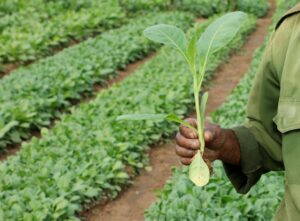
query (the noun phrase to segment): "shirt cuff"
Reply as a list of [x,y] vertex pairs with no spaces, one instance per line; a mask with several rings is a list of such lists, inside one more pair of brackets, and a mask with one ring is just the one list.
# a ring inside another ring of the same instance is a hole
[[241,161],[240,166],[236,166],[224,163],[223,163],[226,174],[229,179],[239,194],[240,193],[244,194],[248,192],[253,185],[257,183],[260,178],[262,174],[262,160],[261,156],[259,152],[259,145],[256,140],[254,136],[247,127],[243,126],[239,127],[232,128],[232,129],[236,135],[240,145],[240,151]]

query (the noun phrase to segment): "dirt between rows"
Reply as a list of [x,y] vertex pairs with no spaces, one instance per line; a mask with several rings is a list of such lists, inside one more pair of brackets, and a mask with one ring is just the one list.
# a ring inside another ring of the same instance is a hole
[[[168,144],[152,147],[149,153],[150,159],[150,163],[152,170],[149,171],[143,170],[139,176],[135,178],[134,183],[128,188],[123,190],[116,199],[105,204],[101,203],[92,207],[89,211],[86,211],[81,214],[84,220],[93,221],[139,221],[144,220],[143,212],[155,201],[155,190],[162,188],[166,181],[171,175],[171,168],[175,166],[179,166],[179,162],[174,150],[174,140],[171,140]],[[239,52],[232,56],[228,62],[217,69],[216,74],[208,90],[210,94],[207,106],[207,110],[208,114],[216,109],[225,101],[227,97],[247,71],[251,62],[253,53],[262,43],[267,33],[269,25],[271,24],[273,12],[275,8],[275,4],[272,0],[271,9],[266,17],[258,20],[257,29],[250,35],[249,39]]]

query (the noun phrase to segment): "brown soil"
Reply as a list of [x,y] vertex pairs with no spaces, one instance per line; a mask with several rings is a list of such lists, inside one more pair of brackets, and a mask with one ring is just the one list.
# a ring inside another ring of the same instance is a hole
[[16,144],[18,145],[15,145],[11,147],[7,147],[7,149],[5,149],[5,151],[0,154],[0,161],[6,160],[8,157],[13,155],[17,153],[20,149],[20,144]]
[[[178,159],[174,152],[174,141],[171,141],[171,143],[151,148],[150,155],[150,163],[152,170],[150,171],[143,170],[140,176],[136,177],[132,186],[126,189],[113,201],[93,206],[90,210],[80,214],[89,221],[139,221],[144,220],[143,213],[155,200],[155,190],[162,188],[166,181],[171,176],[171,168],[179,165]],[[233,55],[227,63],[218,68],[216,76],[212,81],[212,85],[208,89],[210,93],[210,97],[208,101],[207,110],[209,114],[212,110],[213,111],[223,103],[232,90],[247,71],[252,58],[253,53],[257,47],[261,45],[267,33],[268,28],[271,23],[271,17],[275,7],[274,1],[272,1],[272,6],[267,18],[259,19],[257,29],[250,37],[248,41],[240,51],[238,54]]]

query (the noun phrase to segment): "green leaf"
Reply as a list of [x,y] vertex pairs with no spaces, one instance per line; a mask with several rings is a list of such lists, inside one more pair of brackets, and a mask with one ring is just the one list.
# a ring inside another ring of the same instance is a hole
[[171,121],[176,122],[185,126],[193,130],[197,133],[198,133],[196,128],[195,128],[185,121],[183,120],[179,117],[174,114],[168,114],[166,118],[167,120]]
[[205,31],[201,36],[197,43],[197,54],[202,61],[206,58],[208,58],[210,54],[214,53],[222,48],[228,44],[235,36],[247,18],[247,14],[243,12],[238,11],[236,12],[229,13],[221,17],[214,22],[210,25],[208,27]]
[[196,58],[196,45],[198,36],[197,32],[196,34],[194,34],[190,41],[189,41],[187,49],[187,53],[186,53],[191,65],[194,66],[196,61],[195,62]]
[[132,120],[130,121],[137,120],[166,120],[178,123],[183,125],[197,132],[197,129],[192,126],[182,119],[174,114],[128,114],[124,115],[118,116],[116,120],[120,121],[123,120]]
[[206,185],[209,181],[210,175],[209,169],[207,165],[204,161],[200,153],[200,151],[198,151],[196,155],[194,157],[192,162],[189,167],[189,177],[192,182],[196,185],[198,186],[202,186]]
[[7,132],[9,132],[11,129],[19,124],[17,121],[12,121],[10,122],[4,126],[4,127],[0,129],[0,138],[3,138]]
[[116,120],[120,121],[123,120],[162,120],[167,119],[165,118],[169,115],[165,114],[128,114],[124,115],[118,116]]
[[127,173],[123,172],[119,172],[119,173],[115,175],[116,178],[125,179],[129,178],[129,175]]
[[187,47],[187,42],[186,37],[183,31],[175,26],[171,25],[163,24],[159,24],[150,27],[144,30],[144,35],[149,39],[155,42],[156,42],[171,46],[175,48],[184,56],[186,56],[185,54]]
[[84,195],[90,197],[91,198],[92,197],[96,197],[98,195],[99,191],[98,189],[89,187],[85,192]]

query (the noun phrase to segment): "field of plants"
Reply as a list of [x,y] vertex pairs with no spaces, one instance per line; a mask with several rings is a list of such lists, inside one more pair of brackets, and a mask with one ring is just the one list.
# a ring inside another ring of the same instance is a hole
[[[245,12],[244,19],[237,31],[227,43],[210,54],[203,81],[204,87],[212,87],[221,65],[230,62],[231,55],[243,53],[242,48],[256,31],[258,22],[273,14],[273,25],[265,27],[271,32],[275,23],[286,10],[299,1],[293,0],[286,1],[248,0],[107,0],[2,0],[0,6],[0,90],[0,221],[101,220],[101,210],[113,200],[123,198],[122,192],[126,192],[145,168],[151,168],[149,161],[150,146],[170,141],[178,129],[178,125],[163,120],[117,121],[119,115],[135,113],[173,113],[183,119],[194,112],[193,81],[184,60],[172,48],[149,40],[142,33],[147,27],[159,24],[175,25],[186,33],[188,39],[205,34],[209,28],[220,21],[226,13],[238,10]],[[256,187],[246,195],[237,194],[223,172],[221,163],[216,161],[210,183],[204,187],[197,187],[189,180],[187,167],[174,168],[172,178],[165,177],[166,185],[159,191],[157,200],[149,208],[139,211],[147,221],[204,220],[271,220],[283,194],[283,177],[281,173],[272,173],[264,176]],[[249,70],[221,107],[212,114],[214,121],[225,127],[231,127],[243,123],[245,119],[245,108],[252,82],[270,34],[254,55]],[[101,207],[97,219],[89,218],[89,212],[94,205]],[[118,79],[122,71],[127,77]],[[193,52],[193,45],[189,45],[187,50]],[[131,220],[125,216],[123,220]],[[223,35],[229,34],[224,30]]]
[[[278,205],[283,195],[284,182],[282,173],[270,173],[262,177],[258,184],[246,195],[237,194],[230,182],[226,178],[221,162],[216,162],[214,174],[211,183],[202,190],[193,185],[186,175],[187,168],[174,169],[172,178],[159,193],[159,198],[145,213],[146,220],[155,220],[159,221],[176,220],[223,220],[233,221],[246,220],[272,220]],[[255,53],[249,70],[228,98],[226,103],[213,113],[213,121],[224,127],[233,127],[242,124],[246,118],[246,106],[252,82],[260,62],[267,42],[274,28],[274,24],[286,10],[297,2],[290,2],[287,4],[282,1],[278,1],[277,10],[273,17],[273,24],[270,28],[269,34],[266,38],[264,43]]]

